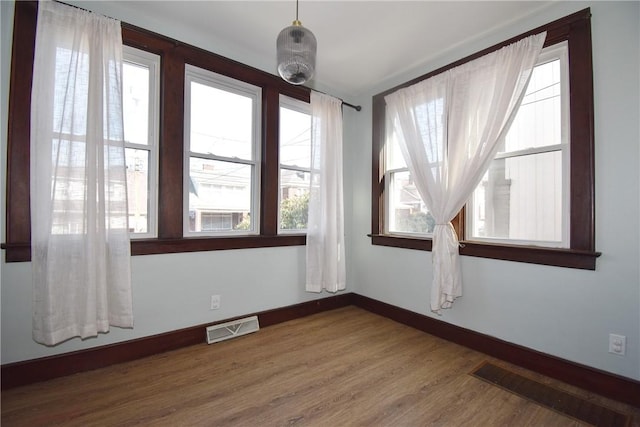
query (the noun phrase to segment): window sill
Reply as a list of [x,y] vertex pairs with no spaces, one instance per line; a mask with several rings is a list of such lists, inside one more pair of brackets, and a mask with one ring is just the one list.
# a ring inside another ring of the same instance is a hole
[[[301,246],[306,244],[306,235],[294,234],[287,235],[267,236],[254,236],[207,238],[202,237],[194,238],[159,239],[137,239],[131,241],[131,256],[174,253],[256,248],[290,246]],[[5,262],[26,262],[31,260],[31,248],[29,243],[5,243],[1,246],[5,251]]]
[[373,245],[385,246],[402,248],[419,250],[430,251],[432,250],[432,240],[429,238],[407,237],[407,236],[392,235],[370,234],[369,237],[371,237]]
[[281,235],[271,236],[256,235],[252,236],[232,237],[201,237],[166,239],[148,239],[132,240],[131,245],[131,255],[145,255],[186,252],[209,251],[239,249],[305,245],[306,241],[306,235]]
[[[596,259],[602,254],[598,252],[572,249],[548,248],[540,247],[485,243],[463,241],[459,251],[461,255],[503,260],[579,269],[596,270]],[[370,235],[373,245],[377,245],[419,250],[432,251],[432,239],[416,238],[403,236],[381,235]]]

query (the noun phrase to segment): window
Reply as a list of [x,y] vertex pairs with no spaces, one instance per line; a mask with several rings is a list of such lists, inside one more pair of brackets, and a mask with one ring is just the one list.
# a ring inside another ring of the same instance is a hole
[[373,125],[372,244],[424,250],[431,250],[431,234],[433,226],[427,207],[418,195],[398,146],[389,131],[383,96],[491,52],[529,35],[547,31],[545,47],[532,77],[525,97],[496,158],[466,206],[453,222],[462,243],[460,254],[465,255],[595,270],[595,260],[599,255],[595,250],[594,211],[593,128],[593,90],[591,60],[590,11],[586,9],[514,38],[373,97]]
[[[524,99],[495,159],[467,205],[466,239],[472,240],[557,247],[566,247],[568,243],[568,198],[562,196],[568,193],[569,148],[568,133],[569,112],[568,107],[567,43],[563,42],[544,49],[534,70]],[[390,132],[385,143],[386,169],[385,173],[386,191],[386,232],[390,234],[404,234],[431,237],[435,222],[414,184],[394,135]]]
[[[187,65],[185,92],[185,164],[184,193],[185,197],[184,230],[185,235],[242,234],[254,234],[259,231],[258,216],[254,214],[258,209],[258,191],[257,178],[259,174],[258,151],[260,106],[261,92],[260,88],[204,70]],[[229,218],[229,221],[215,222],[215,226],[208,220],[204,220],[203,215],[209,218]]]
[[160,60],[158,56],[129,46],[124,46],[123,80],[123,105],[125,148],[127,171],[128,204],[129,214],[129,227],[132,238],[156,237],[157,175],[158,117],[159,113],[159,74]]
[[435,221],[417,190],[403,156],[398,142],[394,137],[391,123],[387,123],[386,128],[389,132],[386,137],[385,147],[386,169],[384,174],[385,190],[385,212],[388,219],[385,223],[385,234],[402,235],[413,235],[419,237],[431,237],[435,226]]
[[[126,46],[123,69],[126,152],[129,175],[128,197],[130,205],[131,253],[135,255],[299,245],[305,245],[306,236],[298,232],[280,233],[280,187],[279,138],[281,96],[291,100],[288,109],[302,113],[309,102],[310,89],[288,84],[276,76],[238,63],[220,56],[127,24],[122,22],[122,38]],[[38,2],[16,2],[10,83],[7,164],[7,196],[5,258],[7,262],[27,261],[31,259],[29,190],[30,102],[37,10]],[[220,114],[231,122],[241,117],[242,123],[235,129],[220,125]],[[55,189],[72,197],[74,187]],[[283,168],[294,169],[305,165],[286,163]],[[205,103],[205,107],[192,108],[198,103]]]
[[298,101],[281,95],[280,105],[279,152],[280,156],[279,189],[279,232],[299,232],[307,227],[310,180],[311,148],[311,117],[309,104]]
[[564,196],[569,194],[569,138],[568,131],[569,115],[568,106],[569,92],[567,43],[563,42],[544,49],[533,73],[521,105],[495,159],[467,205],[466,240],[525,244],[552,247],[568,247],[569,199]]

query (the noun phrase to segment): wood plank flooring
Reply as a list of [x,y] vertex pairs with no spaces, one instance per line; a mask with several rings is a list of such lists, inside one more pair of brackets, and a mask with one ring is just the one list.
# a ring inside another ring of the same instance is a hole
[[254,334],[211,345],[202,344],[123,364],[5,391],[1,395],[1,426],[118,426],[141,425],[166,426],[536,426],[571,426],[584,424],[469,375],[476,366],[487,360],[531,378],[632,416],[632,425],[640,425],[640,409],[606,399],[510,365],[355,307],[347,307],[264,328]]

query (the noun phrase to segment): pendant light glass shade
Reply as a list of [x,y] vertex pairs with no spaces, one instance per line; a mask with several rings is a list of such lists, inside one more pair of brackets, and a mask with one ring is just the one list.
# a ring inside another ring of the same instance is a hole
[[317,42],[315,37],[311,31],[302,26],[301,22],[296,19],[291,26],[284,28],[280,33],[277,39],[277,53],[278,71],[281,77],[286,81],[295,85],[299,85],[303,84],[312,78],[315,68],[317,46]]

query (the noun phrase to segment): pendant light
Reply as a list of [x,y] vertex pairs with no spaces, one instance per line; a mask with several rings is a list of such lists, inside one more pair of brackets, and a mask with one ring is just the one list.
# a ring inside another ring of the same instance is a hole
[[286,81],[295,85],[301,85],[310,80],[314,74],[315,68],[317,44],[316,38],[311,31],[304,27],[298,19],[298,0],[296,0],[296,18],[291,25],[283,29],[279,34],[277,40],[277,53],[278,71],[281,77]]

